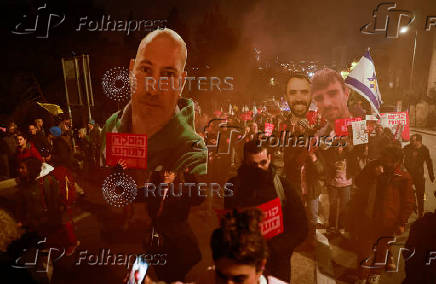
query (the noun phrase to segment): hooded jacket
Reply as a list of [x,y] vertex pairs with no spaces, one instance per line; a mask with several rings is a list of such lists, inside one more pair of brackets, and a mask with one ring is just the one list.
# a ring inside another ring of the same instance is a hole
[[[243,164],[238,170],[238,175],[232,178],[227,182],[232,184],[233,196],[226,197],[224,201],[224,209],[230,209],[252,207],[260,205],[279,197],[274,186],[274,178],[276,174],[271,168],[266,172],[258,169],[256,175],[251,168]],[[274,243],[274,245],[283,249],[283,252],[290,253],[306,238],[308,231],[306,214],[301,199],[285,178],[280,177],[280,181],[283,187],[285,195],[285,201],[283,206],[282,204],[284,229],[283,234],[278,235],[269,240],[269,243]]]
[[[203,175],[207,173],[207,159],[208,155],[207,148],[202,138],[195,132],[194,119],[194,104],[191,100],[181,97],[178,101],[178,110],[164,127],[151,137],[147,137],[147,169],[153,170],[160,166],[166,169],[171,169],[176,172],[188,168],[191,174]],[[102,132],[101,154],[103,164],[105,163],[106,153],[106,133],[129,133],[132,129],[132,110],[130,102],[123,110],[113,114],[106,122]]]
[[412,180],[410,176],[407,172],[397,169],[392,174],[384,173],[379,176],[376,176],[375,171],[375,167],[381,163],[376,160],[366,166],[356,179],[356,184],[363,193],[374,184],[376,187],[376,196],[373,215],[372,217],[381,231],[388,232],[393,232],[398,226],[402,226],[406,224],[412,212],[414,211],[416,202],[412,185]]

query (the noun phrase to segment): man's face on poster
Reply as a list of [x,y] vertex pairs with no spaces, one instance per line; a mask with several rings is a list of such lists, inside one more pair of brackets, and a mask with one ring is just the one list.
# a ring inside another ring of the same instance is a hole
[[291,111],[295,116],[300,117],[304,117],[306,114],[309,108],[311,100],[310,85],[308,81],[304,79],[300,78],[291,78],[288,82],[286,88],[286,98]]
[[164,126],[173,115],[175,110],[176,105],[183,88],[186,75],[184,71],[184,58],[181,46],[172,39],[165,36],[156,36],[152,41],[140,44],[133,68],[133,75],[135,76],[136,86],[132,88],[132,107],[133,115],[137,115],[147,117],[148,119],[152,118],[154,123],[158,125]]
[[330,122],[333,122],[337,119],[345,118],[348,112],[347,103],[349,95],[349,90],[343,86],[339,81],[335,79],[334,82],[330,83],[327,87],[313,92],[312,97],[316,103],[319,110],[323,118]]

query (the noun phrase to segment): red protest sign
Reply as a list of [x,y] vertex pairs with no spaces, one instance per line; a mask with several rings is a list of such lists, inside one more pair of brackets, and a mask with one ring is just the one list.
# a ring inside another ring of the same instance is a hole
[[120,159],[125,160],[128,168],[146,169],[147,138],[146,135],[133,134],[119,133],[106,133],[106,164],[109,166],[115,166]]
[[266,121],[265,126],[265,136],[271,136],[274,128],[274,124],[268,123]]
[[[284,232],[283,216],[280,199],[277,198],[270,201],[257,206],[264,214],[264,217],[259,225],[261,232],[265,239],[269,239],[280,234]],[[216,213],[219,220],[227,213],[231,211],[230,210],[216,210]]]
[[394,112],[392,113],[380,113],[380,119],[379,121],[382,126],[390,129],[394,135],[395,139],[400,140],[400,137],[404,141],[410,141],[410,131],[409,127],[410,127],[409,117],[407,112]]
[[335,130],[336,136],[348,136],[348,126],[351,126],[351,122],[356,121],[358,121],[363,120],[359,117],[355,117],[357,118],[353,118],[337,119],[335,122]]
[[264,213],[264,218],[260,224],[261,228],[261,232],[263,236],[267,239],[269,239],[277,235],[281,234],[284,230],[283,219],[283,215],[280,201],[279,197],[275,199],[265,203],[258,206]]
[[240,114],[240,118],[245,121],[252,120],[252,114],[254,114],[250,111],[246,112]]

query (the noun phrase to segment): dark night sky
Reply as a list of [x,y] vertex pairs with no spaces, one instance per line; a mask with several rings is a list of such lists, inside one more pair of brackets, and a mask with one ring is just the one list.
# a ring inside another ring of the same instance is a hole
[[[168,19],[175,30],[186,36],[189,47],[188,56],[193,64],[203,61],[206,55],[217,54],[217,58],[207,57],[207,60],[219,62],[222,66],[213,66],[217,69],[232,70],[246,85],[249,80],[244,80],[250,72],[248,65],[244,68],[246,60],[241,62],[241,55],[250,56],[246,53],[255,47],[261,49],[263,58],[272,60],[278,56],[281,62],[292,60],[318,61],[329,66],[333,60],[339,60],[334,53],[335,48],[345,45],[347,62],[360,57],[367,47],[371,47],[376,64],[382,65],[384,54],[395,55],[404,61],[405,66],[409,66],[413,41],[412,33],[403,35],[398,39],[385,39],[384,34],[368,35],[360,33],[360,27],[370,21],[373,9],[382,1],[340,0],[307,1],[265,0],[209,1],[117,1],[111,0],[39,1],[3,0],[1,6],[1,23],[3,66],[0,81],[0,103],[3,112],[10,112],[18,103],[14,98],[20,84],[17,74],[33,74],[40,85],[45,97],[50,101],[56,100],[63,105],[64,97],[63,79],[60,58],[72,55],[72,50],[77,54],[88,53],[91,57],[91,68],[96,96],[101,95],[100,79],[105,70],[114,66],[128,66],[128,60],[135,55],[137,45],[145,33],[137,32],[127,37],[121,32],[75,32],[80,17],[100,19],[103,14],[119,19]],[[50,31],[49,39],[36,39],[34,35],[15,35],[10,32],[17,23],[22,20],[21,16],[32,12],[45,2],[52,12],[66,15],[65,22]],[[436,16],[436,0],[402,0],[397,2],[399,8],[415,12],[416,18],[410,29],[419,29],[417,54],[429,54],[435,31],[424,32],[425,16]],[[218,13],[221,17],[215,26],[208,32],[198,33],[210,13]],[[417,58],[416,72],[425,72],[429,68]],[[207,44],[202,44],[203,35],[206,39]]]

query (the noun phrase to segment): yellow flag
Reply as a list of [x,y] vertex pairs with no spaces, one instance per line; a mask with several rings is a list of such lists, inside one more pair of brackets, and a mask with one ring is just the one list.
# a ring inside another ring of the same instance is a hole
[[57,114],[63,113],[63,112],[60,106],[53,104],[47,103],[43,103],[37,102],[37,104],[45,109],[49,112],[54,115],[59,115]]

